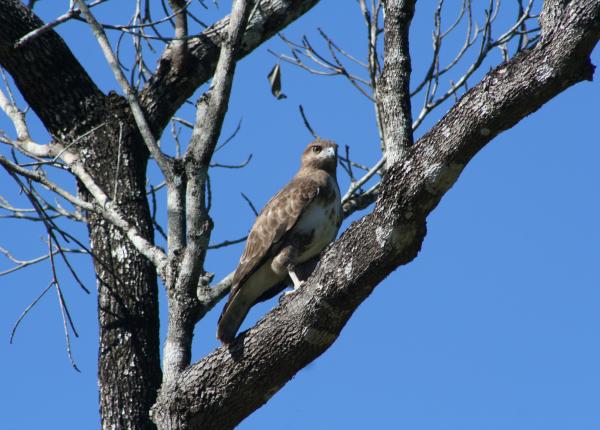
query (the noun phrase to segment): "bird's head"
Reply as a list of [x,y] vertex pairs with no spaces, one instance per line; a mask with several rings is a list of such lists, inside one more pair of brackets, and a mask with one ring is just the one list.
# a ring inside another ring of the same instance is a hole
[[302,168],[310,168],[324,170],[329,172],[335,174],[337,163],[337,151],[338,145],[332,141],[317,139],[307,146],[302,155]]

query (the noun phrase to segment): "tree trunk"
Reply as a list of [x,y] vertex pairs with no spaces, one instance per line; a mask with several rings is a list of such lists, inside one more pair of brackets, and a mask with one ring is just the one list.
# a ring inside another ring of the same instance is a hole
[[[51,31],[16,50],[13,45],[19,38],[44,24],[18,0],[7,0],[0,3],[0,64],[8,70],[24,97],[52,135],[67,144],[91,130],[97,130],[77,142],[77,148],[88,171],[104,191],[118,202],[122,211],[147,239],[153,240],[153,231],[145,188],[147,153],[124,100],[118,96],[104,97],[58,35]],[[100,409],[103,429],[148,429],[154,427],[147,413],[155,400],[161,379],[159,344],[158,299],[156,275],[152,265],[140,255],[118,229],[97,215],[89,214],[89,231],[98,283],[98,304],[100,332],[99,366]]]
[[[158,298],[157,278],[153,265],[144,257],[139,254],[119,229],[97,215],[91,215],[88,225],[92,247],[96,255],[95,266],[98,283],[98,307],[100,332],[99,363],[100,411],[102,419],[102,428],[145,429],[154,428],[148,412],[155,401],[162,377],[160,368]],[[153,241],[153,229],[145,187],[147,151],[130,115],[124,114],[126,102],[117,96],[108,104],[107,111],[111,121],[91,137],[86,145],[86,167],[99,184],[118,204],[122,212],[139,230],[144,237]]]

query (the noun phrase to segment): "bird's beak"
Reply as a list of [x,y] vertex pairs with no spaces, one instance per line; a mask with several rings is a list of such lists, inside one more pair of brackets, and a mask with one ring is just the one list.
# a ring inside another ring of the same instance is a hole
[[331,146],[325,149],[325,157],[330,158],[335,158],[336,156],[336,148]]

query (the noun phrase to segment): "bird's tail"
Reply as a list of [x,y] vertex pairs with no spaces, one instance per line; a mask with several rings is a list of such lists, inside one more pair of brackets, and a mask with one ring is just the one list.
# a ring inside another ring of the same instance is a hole
[[243,291],[239,290],[234,292],[229,298],[222,312],[218,322],[217,337],[222,343],[227,344],[232,342],[238,330],[246,316],[253,302]]

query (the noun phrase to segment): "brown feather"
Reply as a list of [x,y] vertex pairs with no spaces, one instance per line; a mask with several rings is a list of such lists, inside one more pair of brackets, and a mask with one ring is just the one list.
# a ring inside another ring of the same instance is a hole
[[[275,256],[288,257],[279,253],[292,250],[290,257],[297,256],[310,245],[314,235],[294,231],[303,215],[309,213],[314,205],[331,205],[336,200],[339,207],[339,191],[335,177],[335,158],[320,161],[311,151],[314,142],[305,149],[302,158],[302,167],[293,179],[273,197],[269,201],[259,214],[248,237],[245,248],[233,278],[233,284],[231,293],[219,320],[218,338],[227,343],[231,341],[251,306],[265,297],[275,295],[287,285],[284,281],[287,274],[282,276],[274,272],[270,273],[266,264],[270,264]],[[263,282],[268,279],[267,285],[260,285],[260,291],[256,290],[250,291],[246,285],[253,276]],[[335,233],[339,227],[341,219],[341,207],[336,211],[337,219],[327,216],[325,221],[335,224]],[[326,146],[338,147],[331,142],[316,141]]]

